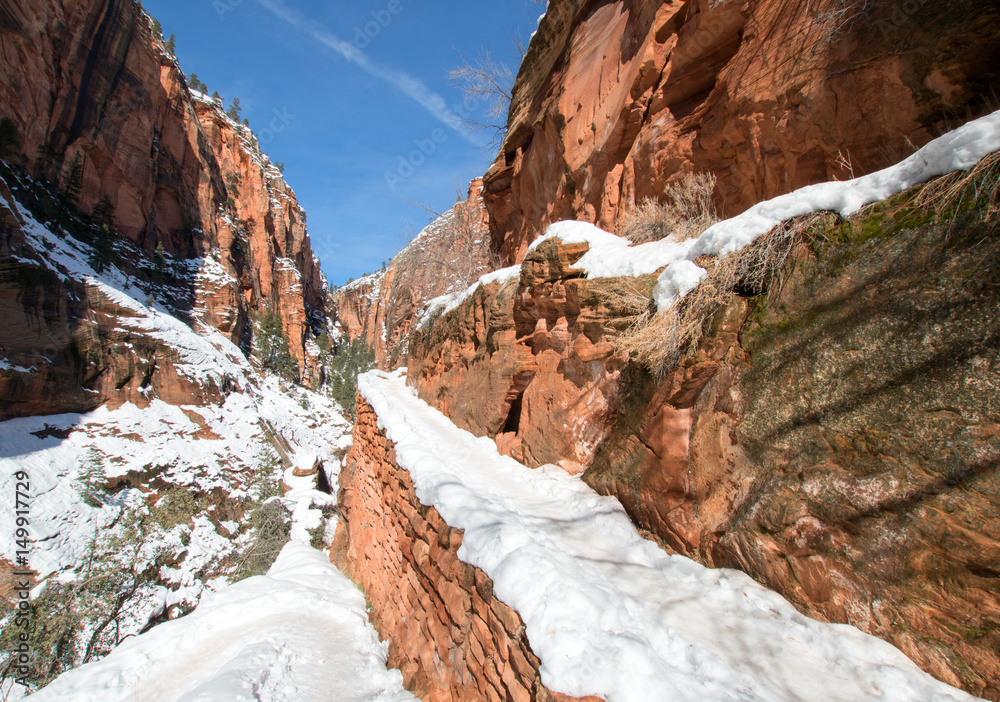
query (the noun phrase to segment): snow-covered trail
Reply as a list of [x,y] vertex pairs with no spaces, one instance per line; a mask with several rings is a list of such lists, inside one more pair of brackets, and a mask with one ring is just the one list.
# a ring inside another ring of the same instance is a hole
[[974,698],[926,675],[895,647],[849,626],[824,624],[804,617],[782,598],[736,570],[710,570],[687,558],[668,555],[639,535],[616,500],[595,494],[584,482],[551,465],[533,471],[498,453],[493,441],[468,434],[416,397],[402,375],[373,372],[360,377],[359,386],[395,447],[398,462],[411,473],[421,503],[435,506],[449,525],[466,530],[459,557],[485,571],[494,581],[494,594],[521,614],[533,652],[540,655],[542,680],[549,688],[573,695],[599,695],[611,702],[758,700],[897,700],[901,702],[967,700]]
[[319,552],[295,540],[285,546],[268,575],[249,578],[206,597],[192,615],[163,624],[142,635],[125,642],[104,659],[63,674],[55,682],[28,698],[36,702],[197,702],[292,702],[402,702],[416,699],[403,688],[400,672],[386,670],[386,649],[367,620],[364,595]]

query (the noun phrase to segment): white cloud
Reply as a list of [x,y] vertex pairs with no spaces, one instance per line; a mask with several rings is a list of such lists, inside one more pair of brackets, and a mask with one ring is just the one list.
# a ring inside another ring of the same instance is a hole
[[374,62],[361,50],[353,44],[334,35],[319,23],[309,19],[296,10],[287,6],[280,0],[258,0],[263,7],[301,32],[309,36],[341,56],[345,60],[372,76],[390,85],[422,106],[438,120],[470,142],[475,143],[470,137],[463,123],[449,108],[444,99],[420,80],[403,71]]

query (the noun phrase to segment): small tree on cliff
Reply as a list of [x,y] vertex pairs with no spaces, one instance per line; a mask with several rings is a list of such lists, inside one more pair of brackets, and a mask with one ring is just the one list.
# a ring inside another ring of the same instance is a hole
[[233,121],[239,123],[242,117],[240,101],[238,97],[234,97],[228,111],[226,113]]
[[198,77],[196,73],[192,73],[188,78],[189,87],[195,90],[204,94],[207,94],[208,90],[207,85],[202,81]]
[[114,205],[106,193],[95,206],[92,212],[92,218],[96,227],[91,254],[88,261],[93,269],[99,273],[103,272],[108,265],[115,262],[115,254],[113,246],[114,233],[115,211]]
[[62,194],[65,201],[74,205],[77,203],[83,184],[84,168],[81,155],[78,153],[74,158],[69,167],[63,180],[62,190]]
[[481,121],[470,116],[462,120],[473,132],[485,130],[491,134],[490,149],[497,149],[502,142],[505,135],[508,114],[512,97],[514,74],[508,66],[492,57],[489,51],[483,50],[475,62],[471,63],[460,56],[461,65],[447,73],[452,82],[459,86],[462,92],[466,107],[473,109],[485,104],[485,118]]
[[288,338],[284,331],[280,315],[267,309],[261,316],[259,322],[259,328],[254,343],[256,353],[263,367],[288,380],[296,381],[298,373],[297,363],[290,352]]

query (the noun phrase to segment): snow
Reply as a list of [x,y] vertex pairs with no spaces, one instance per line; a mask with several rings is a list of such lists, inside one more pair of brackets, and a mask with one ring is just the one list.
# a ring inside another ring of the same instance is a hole
[[496,596],[521,614],[532,650],[540,657],[542,681],[551,689],[575,696],[599,695],[609,702],[759,700],[896,700],[900,702],[968,700],[972,697],[924,674],[896,648],[849,626],[826,624],[806,618],[781,597],[736,570],[710,570],[685,557],[669,555],[641,537],[616,499],[599,496],[580,480],[553,465],[531,470],[498,453],[494,443],[459,429],[443,415],[421,401],[405,383],[403,372],[388,374],[375,371],[359,377],[359,389],[378,414],[379,425],[394,444],[398,463],[410,473],[421,503],[435,506],[450,526],[465,530],[459,557],[492,577]]
[[70,671],[30,698],[35,701],[110,702],[162,702],[206,700],[324,701],[334,699],[343,702],[402,702],[416,699],[402,687],[402,675],[386,669],[387,649],[368,622],[364,595],[319,552],[296,540],[286,545],[267,575],[250,578],[205,597],[201,605],[186,617],[162,624],[144,634],[126,641],[103,660]]
[[567,243],[588,243],[591,249],[575,264],[591,278],[644,275],[663,269],[653,295],[658,308],[665,309],[696,286],[704,273],[695,272],[692,260],[707,254],[722,256],[738,251],[783,222],[796,217],[822,211],[838,212],[845,219],[867,205],[886,199],[928,180],[956,171],[970,169],[983,157],[1000,149],[1000,111],[968,123],[932,141],[900,163],[874,173],[847,181],[836,181],[807,186],[788,194],[759,203],[737,216],[715,224],[697,238],[681,242],[665,240],[632,246],[629,242],[586,222],[567,221],[552,224],[543,236],[532,242],[531,250],[549,238],[558,238]]
[[484,274],[478,280],[463,291],[450,293],[431,299],[417,320],[417,327],[423,327],[433,318],[447,314],[460,306],[468,299],[481,287],[493,284],[503,284],[520,276],[521,266],[516,265]]

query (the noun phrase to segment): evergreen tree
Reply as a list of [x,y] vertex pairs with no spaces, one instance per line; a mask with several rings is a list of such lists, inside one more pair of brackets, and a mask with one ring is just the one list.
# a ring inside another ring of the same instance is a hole
[[96,272],[101,273],[111,264],[115,262],[115,254],[113,245],[114,231],[115,208],[109,197],[105,193],[96,205],[92,213],[92,218],[96,226],[96,230],[91,253],[88,260],[91,266]]
[[16,124],[11,118],[5,117],[0,120],[0,157],[5,159],[16,154],[20,151],[22,144],[21,138]]
[[212,92],[212,99],[217,102],[222,103],[223,100],[222,97],[217,90]]
[[162,27],[159,21],[155,18],[153,18],[151,27],[154,40],[155,39],[162,38]]
[[241,107],[239,97],[234,97],[227,114],[233,121],[238,122],[241,120]]
[[198,77],[196,73],[192,73],[188,78],[189,85],[192,89],[207,95],[208,90],[207,85],[202,81]]
[[175,35],[171,34],[167,40],[165,46],[167,51],[171,56],[175,55],[176,44]]
[[250,124],[248,118],[243,118],[242,122],[243,126],[249,128],[250,126]]
[[161,241],[158,243],[154,252],[154,282],[159,285],[163,284],[166,276],[166,268],[167,266],[165,250]]
[[297,363],[291,354],[289,347],[289,341],[284,331],[280,315],[267,309],[261,316],[259,329],[255,343],[256,351],[263,367],[288,380],[296,381],[298,373]]
[[345,345],[338,345],[324,363],[329,394],[340,406],[354,417],[356,409],[357,376],[375,367],[375,356],[374,349],[366,344],[363,338],[358,337]]
[[75,205],[78,201],[79,195],[82,189],[83,183],[84,168],[81,155],[78,153],[72,161],[64,179],[62,191],[63,197],[66,201]]

